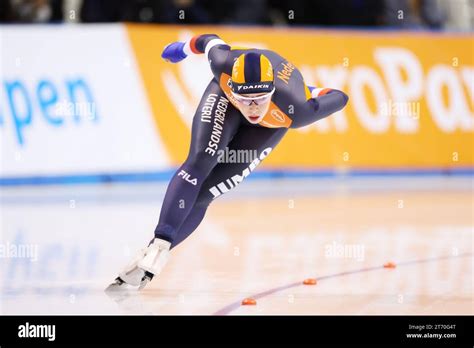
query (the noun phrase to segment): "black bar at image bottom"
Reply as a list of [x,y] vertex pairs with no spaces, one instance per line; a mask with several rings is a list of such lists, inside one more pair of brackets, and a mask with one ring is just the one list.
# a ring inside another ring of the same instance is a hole
[[62,344],[72,345],[99,344],[221,344],[224,337],[226,343],[263,345],[277,343],[292,346],[296,344],[318,345],[347,344],[378,344],[422,346],[446,345],[450,347],[457,346],[472,346],[473,338],[472,330],[473,324],[472,316],[0,316],[0,347],[5,348],[16,346],[30,346]]

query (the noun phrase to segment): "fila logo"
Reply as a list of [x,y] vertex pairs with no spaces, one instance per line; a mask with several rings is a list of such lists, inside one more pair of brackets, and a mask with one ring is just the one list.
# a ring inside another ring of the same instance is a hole
[[183,170],[181,170],[178,174],[178,176],[182,177],[184,180],[190,183],[195,186],[197,185],[197,178],[191,179],[190,174]]
[[270,85],[268,84],[264,84],[260,83],[262,84],[248,85],[242,86],[238,86],[238,90],[242,90],[258,88],[270,88]]

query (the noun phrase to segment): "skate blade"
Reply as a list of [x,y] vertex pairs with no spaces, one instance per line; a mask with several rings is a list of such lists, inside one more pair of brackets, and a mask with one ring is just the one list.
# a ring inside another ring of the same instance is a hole
[[150,281],[146,280],[142,280],[138,288],[138,292],[139,291],[143,290],[148,283]]
[[147,271],[146,270],[145,275],[142,279],[138,288],[139,291],[145,288],[146,285],[153,279],[154,275],[151,273]]
[[104,291],[107,296],[108,297],[117,303],[120,303],[127,300],[131,296],[136,292],[136,289],[133,289],[128,286],[125,282],[117,281],[117,279],[107,287]]
[[119,278],[116,278],[105,290],[105,292],[109,292],[122,291],[129,290],[126,283]]

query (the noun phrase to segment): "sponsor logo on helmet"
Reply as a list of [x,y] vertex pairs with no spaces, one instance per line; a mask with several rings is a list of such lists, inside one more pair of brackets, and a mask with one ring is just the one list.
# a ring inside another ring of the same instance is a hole
[[260,84],[248,85],[243,85],[237,86],[237,90],[240,91],[240,90],[257,89],[266,89],[270,88],[270,84],[262,83],[258,83]]

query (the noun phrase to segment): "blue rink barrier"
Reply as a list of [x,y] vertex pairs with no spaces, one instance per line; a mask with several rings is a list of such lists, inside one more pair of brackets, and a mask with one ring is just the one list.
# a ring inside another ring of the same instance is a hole
[[[474,173],[474,167],[466,167],[462,168],[438,168],[420,169],[416,168],[378,169],[372,169],[372,168],[343,171],[332,169],[268,169],[256,170],[249,175],[245,180],[261,180],[293,178],[291,179],[304,178],[347,177],[384,176],[472,176]],[[0,177],[0,186],[43,185],[63,185],[86,184],[160,182],[169,181],[177,169],[172,170],[143,172],[121,173],[98,173],[84,174],[35,176],[15,177]]]

